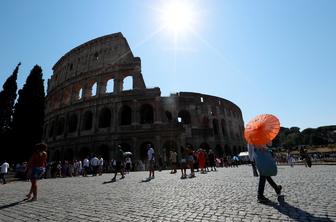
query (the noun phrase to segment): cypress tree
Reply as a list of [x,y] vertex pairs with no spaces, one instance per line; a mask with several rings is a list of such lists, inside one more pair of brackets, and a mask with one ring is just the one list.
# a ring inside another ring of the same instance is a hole
[[0,132],[2,135],[11,128],[12,119],[14,104],[15,100],[17,96],[17,76],[19,68],[20,64],[22,63],[19,63],[14,70],[11,76],[7,78],[3,86],[3,90],[0,93]]
[[12,140],[14,141],[15,147],[14,145],[15,160],[25,160],[29,158],[32,153],[33,145],[41,141],[42,133],[43,129],[44,113],[44,104],[45,100],[44,83],[41,66],[35,65],[27,78],[25,83],[23,87],[19,92],[19,96],[16,104],[15,105],[15,109],[13,117],[13,136]]

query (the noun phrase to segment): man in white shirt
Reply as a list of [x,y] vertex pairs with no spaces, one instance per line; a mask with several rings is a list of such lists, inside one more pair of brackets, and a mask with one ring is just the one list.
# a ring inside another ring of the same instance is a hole
[[97,174],[98,169],[99,165],[99,159],[95,156],[91,159],[90,163],[92,167],[93,172],[92,175],[92,176],[96,176]]
[[88,158],[85,158],[83,161],[83,165],[84,171],[83,172],[83,176],[87,176],[87,175],[89,171],[89,162]]
[[100,157],[99,160],[99,175],[101,176],[102,175],[104,162],[103,157]]
[[148,148],[147,151],[148,164],[149,172],[149,178],[147,179],[154,179],[154,175],[155,161],[155,155],[154,150],[151,145],[152,144],[148,144],[147,147]]
[[4,162],[1,166],[1,170],[0,177],[3,181],[3,184],[6,184],[6,180],[5,175],[8,173],[9,165],[5,160]]

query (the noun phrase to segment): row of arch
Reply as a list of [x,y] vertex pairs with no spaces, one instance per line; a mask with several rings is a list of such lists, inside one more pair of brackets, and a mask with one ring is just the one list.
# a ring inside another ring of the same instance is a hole
[[[97,147],[89,148],[91,146],[84,146],[77,150],[78,149],[69,148],[61,150],[62,149],[58,149],[53,152],[51,160],[55,161],[60,160],[66,160],[83,159],[88,157],[99,156],[103,157],[106,161],[112,159],[114,154],[115,148],[107,144],[102,144]],[[182,152],[182,147],[178,147],[177,142],[172,140],[168,140],[162,144],[162,148],[155,147],[151,141],[147,141],[143,142],[137,146],[137,149],[133,148],[130,144],[126,142],[120,143],[121,146],[124,152],[128,151],[134,153],[133,160],[146,160],[147,156],[147,145],[150,144],[154,149],[156,153],[157,158],[161,157],[163,161],[168,161],[170,151],[173,150],[181,154]],[[241,152],[245,150],[242,146],[238,146],[234,145],[233,146],[217,144],[215,147],[210,147],[208,143],[204,142],[199,145],[200,146],[195,147],[196,149],[201,148],[207,151],[211,149],[215,152],[217,156],[221,156],[226,155],[226,156],[237,155]],[[186,145],[191,145],[190,143]],[[181,157],[179,154],[179,158]]]
[[[77,113],[72,113],[68,116],[67,121],[65,117],[60,117],[56,120],[51,121],[50,125],[46,124],[44,131],[44,137],[53,137],[54,135],[58,136],[64,134],[64,132],[71,133],[77,132],[79,129],[84,131],[91,130],[94,126],[94,114],[92,110],[87,110],[79,118]],[[228,125],[224,119],[219,120],[214,118],[212,121],[212,125],[214,136],[220,136],[220,130],[222,133],[223,137],[235,139],[242,139],[242,129],[239,128],[234,134],[232,127],[232,123],[230,120]],[[116,125],[123,126],[131,125],[134,120],[132,108],[127,105],[123,105],[119,111]],[[152,105],[148,104],[142,104],[139,109],[139,124],[152,124],[154,121],[154,109]],[[103,107],[98,113],[97,126],[99,128],[108,128],[112,126],[112,113],[111,109],[107,107]],[[178,112],[176,122],[182,124],[191,124],[191,116],[188,110],[182,110]],[[173,116],[171,112],[165,110],[166,122],[173,122]],[[206,115],[203,119],[202,128],[210,128],[209,119]]]

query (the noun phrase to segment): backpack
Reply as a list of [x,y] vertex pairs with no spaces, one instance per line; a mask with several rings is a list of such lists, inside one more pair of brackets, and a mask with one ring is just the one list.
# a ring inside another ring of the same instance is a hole
[[276,176],[277,174],[277,168],[276,163],[272,156],[270,152],[266,150],[254,149],[254,157],[257,169],[258,169],[260,175],[263,176]]

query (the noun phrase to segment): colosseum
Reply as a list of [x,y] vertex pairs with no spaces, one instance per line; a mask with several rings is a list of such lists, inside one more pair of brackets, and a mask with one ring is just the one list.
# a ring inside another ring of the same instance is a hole
[[241,110],[237,105],[225,99],[214,96],[191,92],[178,92],[166,97],[162,95],[159,87],[147,88],[141,70],[141,61],[139,57],[134,57],[127,41],[120,32],[91,40],[73,49],[60,58],[53,67],[53,74],[48,82],[43,139],[49,146],[49,155],[51,160],[66,160],[77,159],[94,154],[101,155],[108,161],[112,157],[116,146],[120,144],[123,150],[132,152],[134,160],[146,159],[146,144],[151,143],[157,154],[161,156],[164,161],[168,160],[169,150],[176,150],[180,156],[181,148],[189,144],[196,148],[212,149],[219,155],[232,155],[244,150],[243,129],[244,125]]

